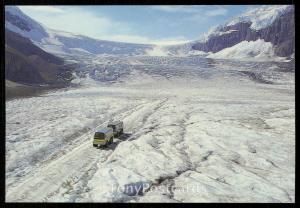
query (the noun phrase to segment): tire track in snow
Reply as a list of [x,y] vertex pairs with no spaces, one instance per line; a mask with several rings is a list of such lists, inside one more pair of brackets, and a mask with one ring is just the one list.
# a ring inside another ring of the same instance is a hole
[[[72,139],[70,143],[67,142],[71,139],[67,138],[74,138],[75,137],[69,136],[68,135],[66,140],[63,140],[63,143],[58,144],[58,148],[51,147],[55,150],[47,156],[47,158],[37,161],[36,163],[31,165],[30,171],[23,175],[23,177],[10,177],[10,179],[14,179],[5,185],[8,187],[14,187],[26,180],[26,178],[32,176],[40,169],[47,166],[50,163],[56,159],[62,156],[67,154],[70,151],[76,147],[84,143],[88,139],[82,139],[85,138],[91,138],[93,133],[94,133],[95,129],[99,128],[105,124],[107,122],[108,118],[113,117],[116,115],[118,115],[126,109],[128,108],[126,107],[123,108],[111,114],[113,115],[110,115],[106,116],[100,120],[105,121],[95,127],[90,128],[86,127],[72,134],[73,135],[80,135],[78,138],[78,136],[73,139]],[[20,175],[23,171],[24,170],[19,168],[17,172],[9,172],[9,174]],[[139,105],[134,106],[134,109],[135,108],[142,104],[137,104]],[[33,157],[37,157],[34,155],[30,156]],[[86,132],[87,129],[91,129]],[[8,177],[9,175],[5,176]]]
[[[89,168],[79,179],[75,181],[76,187],[71,187],[65,192],[69,192],[71,188],[74,194],[71,194],[69,198],[71,199],[68,201],[74,202],[79,198],[84,198],[80,195],[85,194],[89,194],[87,193],[89,190],[88,185],[88,181],[92,179],[94,175],[98,170],[99,169],[98,164],[98,163],[102,163],[105,162],[112,153],[112,151],[107,154],[105,158],[99,157]],[[140,104],[142,105],[139,105],[135,108],[125,112],[126,113],[121,113],[126,115],[124,115],[118,116],[118,120],[122,120],[133,113],[138,111],[145,107],[145,104]],[[59,194],[59,191],[58,190],[62,187],[58,187],[60,188],[53,193],[58,194]],[[83,181],[78,185],[76,185],[78,182]],[[52,197],[53,197],[54,194],[53,194],[49,196]],[[107,149],[102,151],[106,151],[107,153]]]
[[[93,141],[86,141],[75,148],[61,157],[44,164],[34,171],[34,173],[27,178],[20,184],[7,191],[6,197],[7,201],[41,201],[45,199],[39,194],[35,195],[34,192],[41,193],[49,193],[49,190],[46,188],[54,185],[52,184],[58,185],[56,181],[62,181],[62,178],[67,179],[66,177],[62,177],[62,172],[57,166],[61,165],[61,168],[66,170],[68,176],[80,172],[81,168],[79,168],[75,165],[70,165],[67,169],[65,166],[72,163],[72,158],[73,160],[73,164],[79,163],[83,163],[82,159],[86,159],[88,160],[83,162],[87,163],[91,163],[93,159],[97,158],[103,158],[103,155],[99,157],[98,153],[103,151],[96,151],[99,149],[92,149],[91,142]],[[144,106],[144,103],[136,106],[132,109],[128,110],[129,114],[137,108],[139,109],[139,106]],[[93,129],[91,131],[81,136],[82,137],[88,137],[93,138],[89,134],[93,133]],[[108,118],[120,113],[118,111],[112,115],[108,116]],[[50,193],[58,191],[56,190],[50,190]],[[45,177],[51,175],[50,180]],[[96,128],[101,126],[107,122],[104,122]],[[60,174],[55,174],[57,170]],[[108,158],[106,157],[102,162],[103,162]],[[78,158],[77,161],[73,159],[74,158]],[[80,154],[79,158],[76,154]],[[36,191],[40,189],[43,191]],[[45,186],[42,184],[48,184]],[[125,110],[125,115],[127,115],[126,112]],[[19,191],[22,190],[22,193]],[[54,176],[58,175],[58,177]]]
[[[155,101],[152,103],[148,103],[141,106],[136,109],[130,110],[132,111],[127,111],[125,116],[123,115],[121,120],[125,120],[129,118],[134,114],[140,115],[142,119],[142,123],[136,127],[133,128],[133,127],[129,125],[129,130],[133,130],[132,134],[134,135],[137,130],[141,128],[147,121],[150,116],[157,110],[163,106],[163,104],[169,99],[165,99],[162,101],[158,101],[160,102]],[[74,191],[74,195],[70,198],[72,198],[72,202],[76,201],[79,198],[84,198],[80,195],[84,194],[88,194],[87,192],[91,189],[88,187],[88,181],[92,179],[94,175],[99,169],[99,164],[102,164],[109,159],[109,157],[113,152],[113,151],[107,155],[106,159],[100,162],[96,162],[94,163],[96,167],[93,168],[92,174],[90,174],[88,178],[84,178],[85,183],[84,181],[83,185],[76,188],[76,191]],[[144,110],[146,108],[146,112],[143,116]],[[149,105],[152,106],[149,111]],[[127,141],[130,141],[130,138],[128,138]],[[135,118],[135,115],[132,116]],[[133,125],[132,122],[131,125]]]
[[[61,157],[53,161],[50,161],[50,164],[45,164],[34,172],[39,172],[32,175],[25,181],[21,184],[8,191],[7,196],[7,201],[48,201],[48,197],[51,198],[58,194],[62,183],[74,180],[74,174],[78,178],[83,179],[83,176],[90,173],[89,178],[90,180],[92,178],[94,173],[96,173],[98,164],[105,162],[113,151],[100,151],[97,149],[92,149],[90,152],[91,146],[91,141],[86,141]],[[118,118],[128,118],[133,113],[140,111],[144,108],[148,109],[150,104],[155,106],[154,110],[158,108],[165,101],[157,103],[156,99],[155,101],[151,103],[141,104],[134,107],[134,108],[122,113],[123,115]],[[78,196],[80,197],[80,193],[84,192],[88,181],[86,181],[74,191],[76,196],[70,196],[71,201],[75,201]],[[144,123],[151,114],[152,113],[147,113],[143,118]],[[87,137],[90,132],[81,136],[82,137]],[[63,171],[67,172],[67,175],[62,176]],[[77,176],[78,173],[84,172],[81,176]],[[78,166],[78,161],[83,164]],[[86,161],[81,161],[84,157]],[[87,164],[93,164],[92,166],[88,166]],[[17,190],[22,190],[22,193],[21,193]],[[41,193],[45,193],[45,195],[39,194]],[[58,167],[61,166],[62,170]],[[87,169],[87,171],[81,171]],[[102,124],[97,127],[104,125]],[[52,188],[57,187],[59,188]]]
[[129,127],[130,125],[129,130],[132,130],[132,135],[129,139],[128,137],[128,141],[136,140],[137,139],[146,132],[144,131],[139,132],[139,131],[147,122],[150,117],[168,101],[168,98],[166,98],[162,101],[159,101],[158,104],[153,105],[151,110],[147,109],[145,110],[147,110],[145,114],[142,118],[142,121],[140,116],[139,118],[140,113],[138,112],[134,112],[138,115],[134,115],[133,117],[138,119],[138,121],[139,125],[135,125],[135,127],[131,126],[134,124],[132,124],[133,122],[131,120]]

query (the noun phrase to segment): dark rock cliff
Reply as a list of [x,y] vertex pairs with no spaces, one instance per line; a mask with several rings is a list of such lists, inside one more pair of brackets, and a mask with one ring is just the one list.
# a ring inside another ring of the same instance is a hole
[[8,30],[5,30],[5,78],[11,81],[24,84],[61,84],[68,83],[72,78],[72,71],[74,70],[75,66],[68,64],[64,64],[64,60],[46,52],[41,49],[33,44],[28,38],[25,38],[18,34]]
[[210,37],[207,42],[200,42],[192,45],[192,49],[196,50],[200,50],[206,52],[217,52],[225,48],[227,48],[237,44],[243,41],[254,41],[258,39],[262,39],[267,42],[271,42],[274,46],[275,52],[276,55],[285,57],[289,56],[293,54],[295,49],[295,34],[294,9],[292,6],[289,11],[278,18],[269,26],[260,30],[254,30],[250,28],[251,26],[251,22],[240,22],[234,25],[222,27],[219,31],[224,32],[232,31],[233,32],[222,34],[222,35]]

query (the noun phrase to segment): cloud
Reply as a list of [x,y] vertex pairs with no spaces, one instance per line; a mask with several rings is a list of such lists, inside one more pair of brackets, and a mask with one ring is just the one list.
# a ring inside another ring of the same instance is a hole
[[151,8],[153,9],[162,11],[168,13],[173,13],[175,14],[182,13],[181,17],[179,20],[175,21],[170,21],[170,17],[162,17],[158,20],[163,24],[167,24],[170,27],[179,27],[187,23],[193,22],[197,24],[200,24],[205,23],[209,21],[213,18],[219,16],[224,16],[228,15],[228,7],[224,6],[211,6],[203,5],[197,6],[199,5],[195,6],[152,6]]
[[[150,35],[140,35],[139,30],[140,26],[135,22],[129,22],[121,19],[117,20],[98,11],[97,12],[88,10],[84,7],[70,6],[18,6],[22,11],[34,19],[52,29],[80,34],[97,39],[107,40],[131,43],[153,44],[161,46],[166,45],[181,44],[191,41],[182,36],[178,36],[166,38],[165,37],[157,38],[150,38]],[[209,19],[217,16],[226,15],[228,8],[220,6],[206,6],[200,5],[192,6],[183,5],[179,6],[148,6],[152,10],[161,11],[178,15],[177,14],[181,12],[179,20],[177,17],[175,22],[174,17],[170,18],[169,16],[160,16],[160,18],[155,19],[157,25],[167,25],[168,27],[177,28],[192,23],[202,24],[204,22],[209,21]]]
[[153,39],[145,36],[131,35],[111,35],[107,36],[100,36],[99,39],[114,41],[120,42],[135,43],[145,44],[149,44],[162,45],[160,46],[166,45],[170,45],[186,43],[190,41],[184,37],[178,36],[180,37],[176,37],[157,39]]
[[191,6],[193,5],[187,6],[183,5],[181,6],[168,5],[164,6],[153,6],[150,8],[154,9],[170,13],[179,13],[177,12],[186,13],[196,13],[209,17],[227,15],[228,11],[226,6],[207,6],[203,5]]
[[156,40],[153,40],[153,44],[160,45],[173,45],[186,43],[190,41],[191,40],[184,38],[186,37],[175,37],[171,38],[168,38]]
[[112,19],[100,14],[99,12],[96,14],[81,8],[77,7],[59,6],[61,7],[43,6],[18,6],[23,12],[52,29],[74,33],[83,35],[97,39],[131,43],[151,44],[160,45],[164,45],[177,44],[184,43],[188,41],[183,37],[178,37],[158,39],[154,39],[149,37],[137,35],[134,29],[133,25],[127,22],[123,22],[112,20]]
[[[97,13],[97,15],[84,9],[78,7],[74,7],[62,6],[49,9],[49,6],[20,6],[19,8],[25,13],[48,27],[53,29],[86,35],[94,38],[98,38],[99,36],[108,35],[113,32],[118,34],[127,33],[131,31],[130,25],[125,22],[114,21],[106,16]],[[54,16],[53,12],[56,11],[55,16]],[[58,12],[60,10],[63,12]],[[39,11],[44,11],[42,13]],[[57,11],[54,9],[58,9]]]
[[98,38],[100,39],[114,41],[120,42],[135,43],[149,44],[151,43],[151,39],[148,38],[143,36],[133,35],[125,35],[119,34],[121,35],[109,35],[99,36]]
[[181,18],[180,21],[174,22],[169,24],[183,24],[186,22],[193,22],[197,24],[207,23],[208,22],[213,18],[219,16],[224,16],[228,15],[228,9],[222,6],[212,6],[208,7],[204,10],[201,12],[196,13],[192,13],[188,15]]
[[[189,41],[183,37],[176,37],[156,39],[144,36],[136,35],[135,27],[127,22],[122,22],[114,20],[103,15],[98,12],[97,14],[91,12],[81,8],[77,7],[62,6],[58,7],[46,6],[19,6],[20,9],[25,13],[48,27],[56,30],[69,32],[79,34],[98,39],[122,42],[133,43],[149,44],[162,45],[179,44],[184,43]],[[53,14],[54,10],[57,13]]]
[[218,8],[206,11],[204,15],[209,16],[207,17],[219,16],[223,16],[228,14],[228,10],[227,9],[223,7],[220,7]]
[[153,6],[151,7],[152,9],[161,10],[161,11],[174,13],[177,12],[192,13],[199,12],[202,8],[204,6],[179,6],[165,5],[167,6],[164,5],[160,6]]

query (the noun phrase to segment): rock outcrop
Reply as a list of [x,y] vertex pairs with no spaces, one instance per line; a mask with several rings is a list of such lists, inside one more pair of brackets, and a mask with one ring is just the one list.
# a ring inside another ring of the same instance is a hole
[[18,34],[8,30],[5,30],[5,78],[11,81],[24,84],[64,84],[69,82],[72,78],[72,72],[75,66],[69,64],[65,64],[63,60],[55,56],[44,51],[38,47],[33,44],[28,38],[25,38]]
[[258,30],[251,28],[251,22],[239,22],[233,25],[225,26],[218,29],[218,35],[212,36],[204,42],[199,42],[192,45],[192,49],[207,52],[212,52],[214,53],[226,48],[231,47],[243,41],[254,41],[260,39],[262,39],[267,42],[271,42],[274,46],[275,54],[278,56],[286,57],[290,56],[294,53],[295,47],[295,32],[294,11],[294,7],[290,6],[288,11],[277,18],[273,23],[266,27]]

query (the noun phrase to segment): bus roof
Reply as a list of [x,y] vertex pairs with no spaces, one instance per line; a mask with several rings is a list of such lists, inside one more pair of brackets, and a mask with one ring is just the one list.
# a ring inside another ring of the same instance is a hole
[[102,128],[104,129],[100,129],[95,132],[100,133],[104,133],[105,134],[111,131],[113,131],[113,129],[109,128]]

